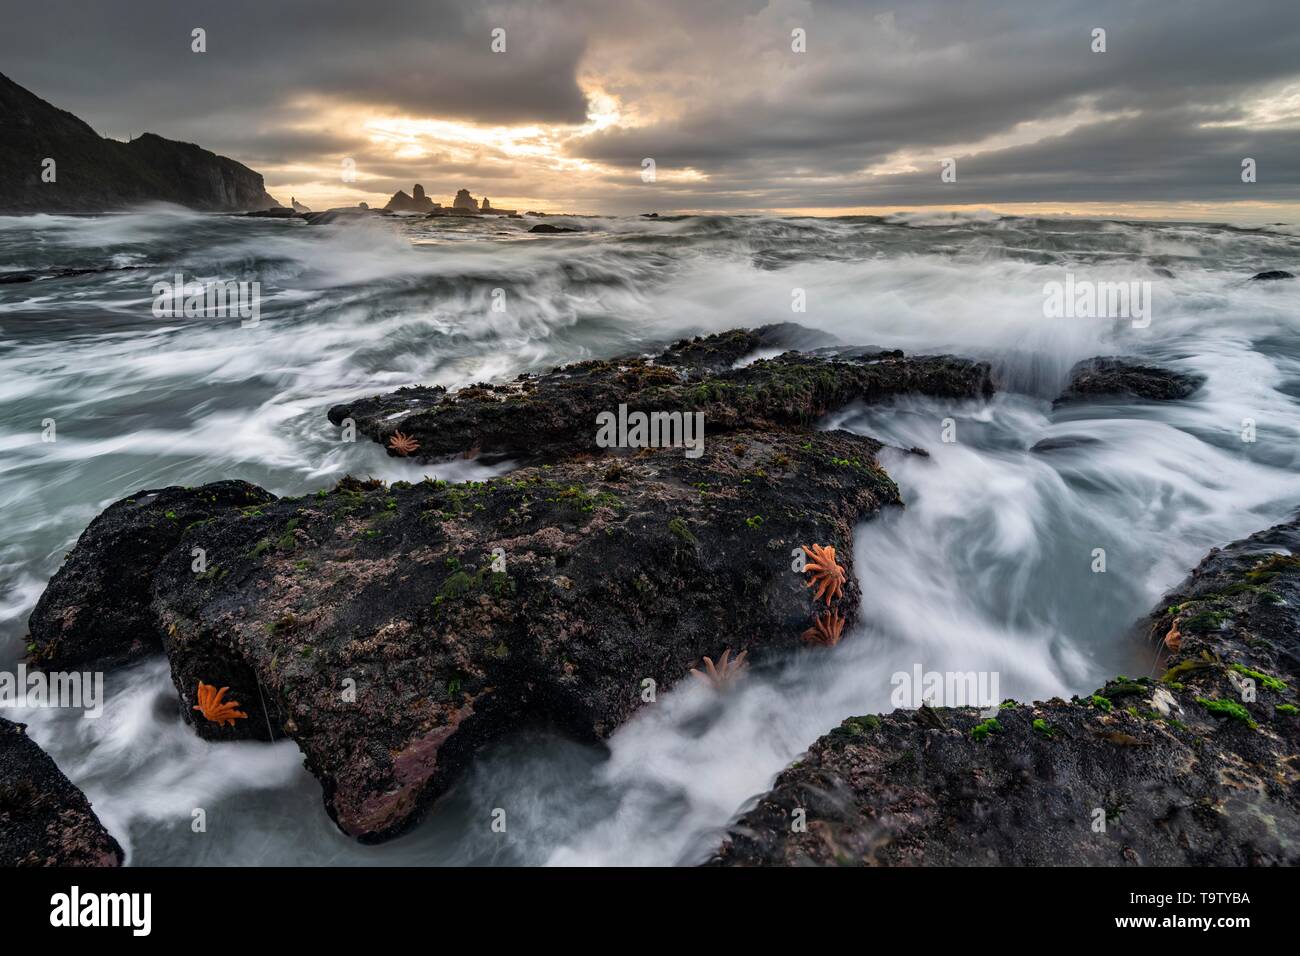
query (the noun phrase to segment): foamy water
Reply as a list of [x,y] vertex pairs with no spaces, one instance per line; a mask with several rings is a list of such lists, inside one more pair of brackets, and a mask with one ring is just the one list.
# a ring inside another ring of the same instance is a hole
[[[991,360],[1004,390],[989,404],[906,399],[884,407],[842,409],[824,424],[931,451],[930,458],[881,453],[908,504],[861,526],[855,539],[864,623],[836,649],[772,659],[724,698],[688,682],[661,696],[601,748],[573,743],[544,727],[527,727],[490,749],[416,831],[386,846],[361,847],[335,831],[293,743],[215,745],[198,740],[181,720],[165,662],[159,658],[108,674],[105,716],[34,710],[14,714],[85,791],[134,864],[307,863],[693,863],[709,853],[722,827],[814,739],[847,716],[890,709],[891,674],[911,670],[997,670],[1002,695],[1028,699],[1090,691],[1112,673],[1148,673],[1152,654],[1128,635],[1130,625],[1208,549],[1287,517],[1300,503],[1300,282],[1248,283],[1262,269],[1300,270],[1296,230],[923,215],[831,220],[716,217],[575,220],[580,236],[530,236],[520,221],[362,223],[321,227],[156,210],[123,216],[0,218],[0,271],[109,266],[95,275],[0,286],[0,665],[22,657],[27,614],[75,538],[104,506],[141,488],[243,477],[281,495],[313,492],[347,474],[460,480],[500,472],[469,463],[424,467],[391,459],[375,444],[342,444],[323,413],[339,400],[416,383],[458,386],[595,356],[654,349],[680,335],[795,320],[854,342]],[[1129,354],[1207,377],[1188,402],[1051,405],[1074,361],[1100,354]],[[151,286],[179,272],[190,278],[260,280],[261,323],[246,330],[237,319],[154,319]],[[1044,318],[1042,287],[1069,272],[1092,281],[1151,281],[1154,300],[1148,329],[1121,320]],[[496,807],[507,810],[506,834],[489,828]],[[1106,550],[1106,574],[1090,571],[1095,548]],[[42,421],[56,420],[57,442],[42,442]],[[1240,440],[1245,418],[1255,420],[1257,442]],[[807,313],[791,313],[793,290],[803,290]],[[506,311],[493,311],[493,289],[505,290]],[[195,809],[203,809],[207,831],[194,833]],[[947,418],[958,441],[941,440]]]

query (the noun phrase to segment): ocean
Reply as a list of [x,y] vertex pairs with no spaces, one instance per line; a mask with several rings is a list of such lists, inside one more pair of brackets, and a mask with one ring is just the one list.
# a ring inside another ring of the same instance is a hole
[[[85,526],[108,504],[141,489],[241,477],[278,494],[304,495],[351,475],[396,479],[483,479],[511,466],[462,460],[430,467],[388,456],[377,443],[344,443],[324,415],[331,404],[416,383],[461,387],[584,359],[653,351],[682,336],[793,320],[858,344],[975,357],[992,363],[1000,388],[992,401],[960,405],[917,397],[839,411],[822,423],[931,452],[927,459],[886,448],[880,455],[907,504],[859,527],[855,547],[864,621],[833,653],[795,655],[755,671],[719,709],[686,684],[667,692],[600,747],[572,741],[550,726],[525,726],[490,749],[414,831],[383,846],[360,846],[335,829],[293,743],[205,743],[188,729],[161,656],[106,674],[102,717],[40,707],[9,711],[87,795],[133,864],[691,864],[709,855],[727,823],[815,739],[848,716],[890,710],[893,673],[996,670],[1002,696],[1025,700],[1089,693],[1110,675],[1151,673],[1153,649],[1133,636],[1133,624],[1209,550],[1290,516],[1300,504],[1300,281],[1250,282],[1253,273],[1300,265],[1300,229],[940,214],[822,219],[743,216],[553,219],[580,234],[530,235],[531,219],[373,219],[322,226],[156,209],[116,215],[0,217],[0,272],[55,276],[0,286],[0,669],[14,670],[25,654],[27,614]],[[1167,404],[1114,399],[1052,406],[1076,361],[1099,355],[1122,355],[1206,378],[1192,398]],[[258,282],[259,318],[155,315],[154,285],[179,275],[201,282]],[[1146,317],[1061,315],[1045,305],[1051,285],[1110,282],[1145,291]],[[508,832],[492,831],[492,810],[510,800]]]

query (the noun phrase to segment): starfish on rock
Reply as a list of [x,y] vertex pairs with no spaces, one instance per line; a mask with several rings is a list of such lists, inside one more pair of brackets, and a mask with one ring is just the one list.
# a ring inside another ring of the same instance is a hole
[[399,455],[405,457],[417,450],[420,446],[417,440],[397,430],[391,437],[388,443],[388,448],[395,452]]
[[803,632],[802,638],[805,644],[828,647],[834,647],[840,642],[846,619],[836,611],[832,611],[826,614],[816,616],[814,626]]
[[733,659],[729,658],[731,653],[729,647],[719,659],[716,666],[711,658],[707,656],[703,657],[705,668],[705,672],[692,668],[690,673],[696,677],[711,685],[717,690],[724,690],[740,677],[747,666],[745,659],[748,652],[744,650]]
[[807,583],[808,587],[816,589],[814,593],[814,602],[824,597],[828,608],[833,599],[842,596],[845,577],[844,569],[836,562],[835,547],[814,544],[802,546],[807,558],[805,571],[813,576]]
[[219,689],[199,681],[197,697],[199,703],[191,709],[200,711],[207,720],[223,725],[227,723],[233,727],[236,718],[246,718],[247,714],[237,709],[240,704],[236,701],[226,701],[222,699],[229,689],[227,686]]

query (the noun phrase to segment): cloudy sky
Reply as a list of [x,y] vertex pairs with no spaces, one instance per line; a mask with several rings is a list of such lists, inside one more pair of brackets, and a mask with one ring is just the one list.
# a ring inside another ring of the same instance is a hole
[[[384,200],[417,182],[444,203],[462,186],[502,207],[601,213],[771,210],[828,214],[938,207],[1258,221],[1300,221],[1300,4],[1295,0],[1182,0],[1059,2],[1055,0],[894,0],[556,0],[506,3],[428,0],[221,0],[45,0],[6,4],[0,72],[116,139],[148,131],[201,144],[264,173],[270,193],[318,207]],[[1242,160],[1255,159],[1258,182],[1242,183]],[[191,30],[205,29],[207,52],[192,52]],[[944,159],[955,159],[956,182],[940,181]],[[1105,29],[1105,52],[1093,52],[1095,28]],[[504,30],[505,51],[493,51],[493,30]],[[654,182],[643,181],[645,159],[655,161]],[[355,182],[344,181],[345,160],[355,163]]]

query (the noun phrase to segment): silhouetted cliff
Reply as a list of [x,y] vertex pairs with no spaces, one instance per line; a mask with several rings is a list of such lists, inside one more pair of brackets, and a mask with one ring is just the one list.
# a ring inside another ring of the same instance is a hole
[[[165,201],[204,211],[246,211],[276,206],[275,200],[266,193],[262,176],[244,165],[195,145],[168,140],[148,132],[127,143],[103,138],[76,116],[55,107],[0,74],[0,213],[93,212],[119,209],[147,202]],[[54,181],[43,181],[46,158],[54,160]]]

